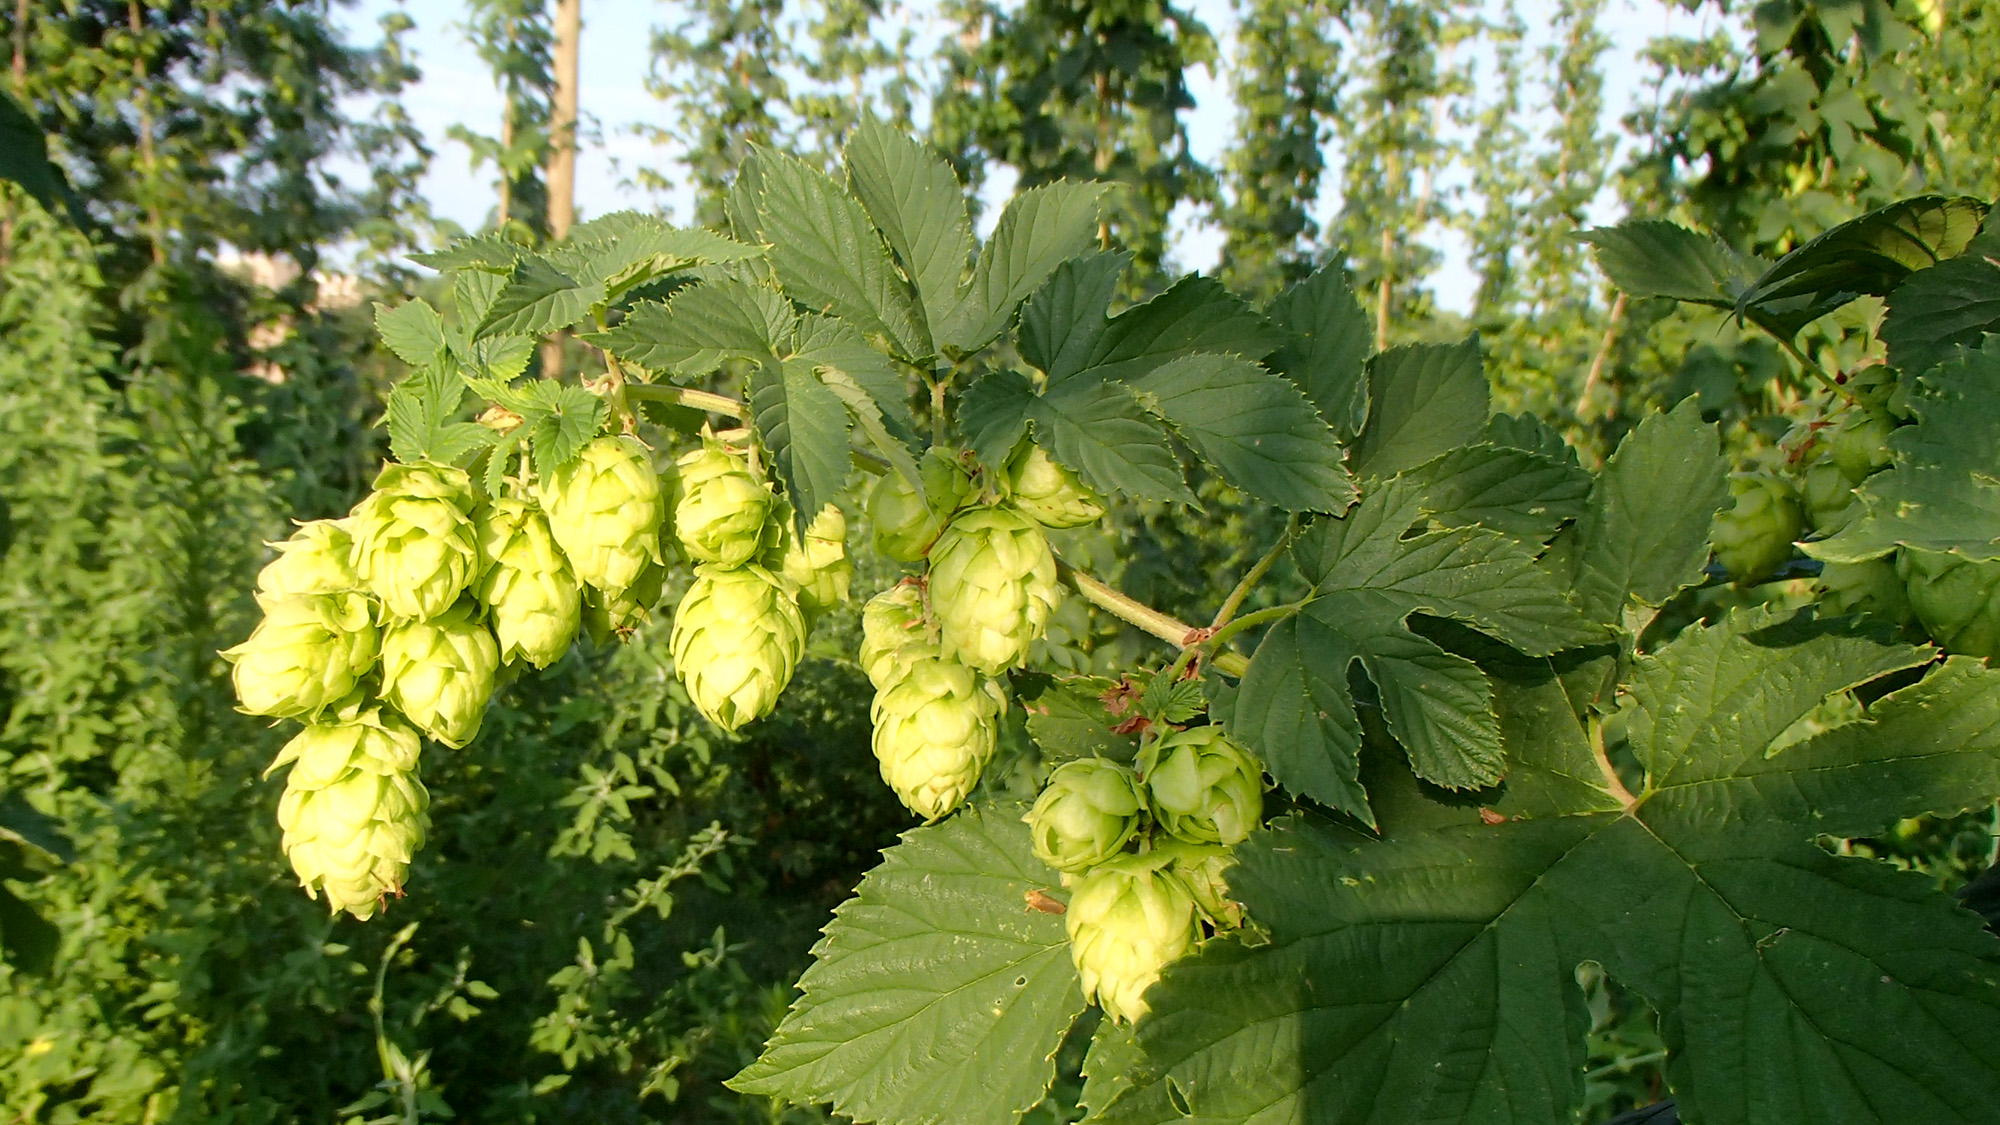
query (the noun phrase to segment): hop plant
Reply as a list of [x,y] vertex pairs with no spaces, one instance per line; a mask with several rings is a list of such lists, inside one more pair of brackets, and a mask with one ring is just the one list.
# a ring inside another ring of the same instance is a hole
[[665,510],[660,483],[644,447],[631,437],[605,435],[592,440],[572,462],[555,472],[540,488],[540,499],[552,533],[579,580],[616,597],[635,584],[648,563],[664,564],[659,539]]
[[1027,516],[1006,508],[975,508],[956,517],[930,549],[929,598],[939,620],[943,649],[968,666],[993,675],[1023,660],[1032,642],[1040,636],[1061,594],[1053,555],[1042,528]]
[[711,563],[697,568],[695,579],[676,610],[670,643],[676,670],[697,709],[714,724],[732,732],[770,712],[789,682],[803,653],[806,629],[797,603],[777,578],[761,567],[727,568]]
[[1728,483],[1734,504],[1716,516],[1710,540],[1717,560],[1734,580],[1747,585],[1768,578],[1791,556],[1794,542],[1803,532],[1802,513],[1795,489],[1784,479],[1765,473],[1736,473]]
[[926,619],[923,589],[916,580],[911,578],[873,597],[863,610],[863,638],[857,661],[879,691],[897,678],[897,662],[919,656],[937,656],[938,652]]
[[674,509],[674,529],[689,558],[729,567],[742,566],[758,554],[773,501],[772,493],[750,473],[746,458],[711,440],[678,460],[678,479]]
[[1259,761],[1214,725],[1166,733],[1148,748],[1145,781],[1147,799],[1155,819],[1166,832],[1191,843],[1233,845],[1242,841],[1261,820],[1264,779]]
[[923,557],[953,514],[971,493],[971,482],[950,450],[936,447],[927,453],[919,471],[924,488],[920,491],[898,471],[885,474],[872,488],[865,508],[873,528],[877,551],[893,559],[909,563]]
[[342,699],[376,663],[380,640],[368,599],[357,593],[271,598],[265,600],[265,616],[244,642],[220,653],[232,666],[232,680],[243,712],[279,718],[313,716]]
[[1912,611],[1904,581],[1893,562],[1885,557],[1857,563],[1826,563],[1814,587],[1821,610],[1830,614],[1866,613],[1902,624],[1912,619]]
[[870,712],[874,725],[872,743],[883,778],[907,808],[928,820],[940,819],[966,799],[993,754],[997,738],[997,719],[1005,702],[995,685],[961,663],[937,657],[919,657],[897,663],[893,680],[877,692]]
[[810,619],[848,601],[854,566],[846,551],[846,518],[839,508],[829,502],[800,535],[794,531],[789,505],[783,505],[771,523],[773,544],[768,554],[772,556],[770,567],[794,589],[802,609]]
[[278,812],[284,850],[306,892],[316,898],[323,890],[331,907],[365,920],[375,913],[384,897],[399,893],[414,854],[425,842],[428,795],[416,773],[420,744],[416,732],[390,712],[354,701],[341,709],[336,720],[309,725],[283,748],[266,775],[289,763],[292,767]]
[[1072,873],[1084,871],[1118,854],[1139,830],[1143,800],[1139,785],[1130,768],[1101,758],[1084,758],[1058,765],[1024,820],[1030,825],[1034,854],[1055,869]]
[[280,552],[275,559],[262,568],[257,579],[258,592],[264,599],[340,593],[359,590],[361,582],[352,565],[351,519],[345,520],[318,520],[300,524],[297,531],[286,541],[266,544]]
[[1149,1010],[1142,994],[1159,978],[1164,968],[1188,952],[1200,935],[1195,898],[1185,881],[1171,870],[1172,852],[1155,851],[1144,855],[1120,855],[1096,867],[1077,882],[1065,916],[1072,956],[1081,977],[1086,1000],[1093,1000],[1116,1022],[1136,1021]]
[[1008,461],[1003,478],[1003,488],[1010,503],[1048,528],[1067,528],[1085,525],[1102,517],[1106,509],[1101,497],[1082,483],[1070,470],[1050,459],[1040,447],[1032,443],[1025,443]]
[[467,473],[449,466],[390,464],[376,479],[373,492],[357,506],[352,517],[353,569],[391,616],[416,619],[435,616],[447,609],[472,582],[478,567],[477,541],[471,515],[477,497]]
[[524,659],[542,669],[566,652],[577,634],[581,613],[581,591],[568,563],[556,545],[545,516],[532,504],[516,499],[501,499],[481,509],[476,518],[481,574],[474,589],[478,599],[489,611],[502,662]]
[[1823,536],[1829,536],[1850,523],[1862,511],[1856,502],[1853,481],[1830,459],[1817,461],[1807,468],[1801,480],[1801,494],[1806,522]]
[[1896,427],[1894,419],[1884,410],[1850,408],[1828,437],[1828,452],[1832,461],[1850,481],[1857,484],[1876,471],[1887,466],[1892,459],[1888,439]]
[[2000,560],[1975,562],[1947,553],[1904,547],[1899,551],[1897,565],[1905,583],[1909,604],[1919,622],[1945,652],[1989,659],[2000,657]]
[[385,631],[382,642],[382,697],[409,718],[418,728],[449,747],[462,747],[478,733],[499,667],[499,649],[492,632],[475,620],[471,603],[462,602],[434,618],[395,623]]
[[1233,861],[1230,849],[1215,845],[1198,845],[1169,837],[1155,840],[1152,850],[1172,857],[1171,872],[1180,877],[1189,889],[1203,918],[1217,929],[1240,928],[1245,918],[1243,906],[1233,899],[1224,874]]

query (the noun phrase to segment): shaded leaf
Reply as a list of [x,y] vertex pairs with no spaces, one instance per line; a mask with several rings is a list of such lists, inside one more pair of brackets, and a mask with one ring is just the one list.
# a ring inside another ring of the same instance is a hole
[[975,352],[1001,334],[1013,318],[1017,306],[1063,262],[1087,249],[1096,232],[1099,203],[1107,187],[1100,184],[1060,181],[1035,187],[1014,197],[1005,208],[992,237],[981,252],[965,291],[944,324],[935,328],[936,343],[963,353]]
[[1977,349],[1987,335],[2000,332],[2000,234],[1977,239],[1967,254],[1913,274],[1890,294],[1880,334],[1888,349],[1890,362],[1907,374],[1921,374],[1952,357],[1960,347]]
[[1769,264],[1757,258],[1737,253],[1712,235],[1699,232],[1662,220],[1634,220],[1614,226],[1583,231],[1574,236],[1591,245],[1596,263],[1616,287],[1634,298],[1660,297],[1734,310],[1740,297],[1751,288]]
[[919,297],[928,325],[941,325],[957,302],[960,285],[972,259],[974,241],[961,187],[949,165],[919,142],[867,115],[855,129],[845,148],[845,161],[852,189],[903,266]]
[[1406,345],[1375,355],[1368,363],[1370,412],[1367,423],[1351,450],[1350,465],[1362,477],[1387,477],[1478,440],[1488,416],[1489,391],[1476,337],[1455,345]]
[[793,359],[761,362],[751,373],[749,398],[755,422],[795,511],[815,514],[837,498],[853,466],[848,444],[851,422],[845,403],[817,377],[809,362]]
[[1574,579],[1580,602],[1592,620],[1617,623],[1633,601],[1657,607],[1682,588],[1700,580],[1714,515],[1727,500],[1727,472],[1715,428],[1702,422],[1696,401],[1687,399],[1668,414],[1650,415],[1625,437],[1598,476],[1576,528]]
[[1104,493],[1124,493],[1140,499],[1193,503],[1195,498],[1184,482],[1181,467],[1157,423],[1121,383],[1086,383],[1064,387],[1062,393],[1031,398],[1027,414],[1036,438],[1058,462],[1075,470],[1088,485]]
[[1366,361],[1372,349],[1372,325],[1352,293],[1346,271],[1330,264],[1290,288],[1274,300],[1266,312],[1270,322],[1290,337],[1268,360],[1271,367],[1296,382],[1319,411],[1345,441],[1359,434],[1369,409]]
[[1343,454],[1333,433],[1296,386],[1247,359],[1235,356],[1197,354],[1171,360],[1127,381],[1222,477],[1256,497],[1290,511],[1340,511],[1351,503],[1357,490],[1343,463]]
[[1022,306],[1017,345],[1023,359],[1058,381],[1086,368],[1108,326],[1108,308],[1132,256],[1127,252],[1097,251],[1062,262]]
[[1794,333],[1807,323],[1861,295],[1888,296],[1909,274],[1960,254],[1977,234],[1988,209],[1987,203],[1971,198],[1932,195],[1897,201],[1825,231],[1774,263],[1737,302],[1739,311],[1770,310],[1794,300],[1802,305],[1797,311],[1785,310],[1780,317],[1786,330]]

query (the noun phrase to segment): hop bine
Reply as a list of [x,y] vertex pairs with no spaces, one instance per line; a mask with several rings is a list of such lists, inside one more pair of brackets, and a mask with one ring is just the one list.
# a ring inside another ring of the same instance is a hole
[[1072,873],[1086,871],[1118,854],[1139,830],[1143,800],[1139,785],[1130,768],[1100,758],[1085,758],[1058,765],[1024,820],[1030,825],[1034,855],[1061,871]]
[[807,628],[795,600],[776,577],[756,565],[730,569],[710,563],[697,568],[696,578],[677,608],[670,641],[675,667],[698,711],[724,730],[733,731],[769,713],[790,680],[803,653]]
[[1144,752],[1146,794],[1154,816],[1163,830],[1189,843],[1233,845],[1242,841],[1261,820],[1264,786],[1262,769],[1257,760],[1214,725],[1171,732],[1158,739]]
[[1042,528],[1027,516],[1005,508],[975,508],[957,516],[939,537],[930,552],[929,595],[941,626],[941,642],[945,651],[967,665],[992,675],[1020,662],[1043,631],[1060,595],[1054,558]]
[[278,812],[284,850],[308,895],[325,893],[331,910],[345,910],[360,920],[373,916],[384,897],[399,894],[414,854],[423,844],[427,828],[428,795],[416,773],[420,744],[416,732],[390,712],[352,700],[334,719],[308,726],[285,746],[266,774],[292,764]]
[[271,598],[264,601],[265,616],[244,642],[220,653],[232,666],[232,680],[242,709],[247,713],[279,718],[313,716],[345,697],[374,665],[379,653],[379,636],[368,599],[356,593]]
[[759,553],[774,498],[770,491],[750,474],[746,457],[728,451],[718,442],[712,440],[679,459],[673,527],[681,545],[691,559],[731,567],[745,565]]
[[876,693],[870,713],[874,724],[872,744],[884,779],[907,808],[930,821],[941,818],[964,801],[978,781],[997,744],[997,718],[1005,703],[996,686],[962,663],[933,656],[919,656],[895,662],[890,682]]
[[473,606],[463,602],[433,619],[395,623],[385,631],[382,643],[382,696],[420,729],[447,746],[462,747],[478,733],[499,665],[499,649],[492,633],[474,619]]
[[444,611],[468,588],[478,569],[477,540],[471,514],[477,498],[466,472],[448,466],[391,464],[377,478],[374,491],[354,510],[352,562],[356,574],[392,616],[414,619],[432,617]]
[[481,510],[476,520],[482,572],[474,590],[480,602],[488,608],[502,661],[523,659],[541,669],[566,653],[577,633],[581,614],[581,591],[568,563],[556,545],[545,516],[531,504],[517,499],[499,499]]
[[1141,855],[1118,855],[1078,879],[1065,917],[1072,957],[1080,974],[1086,999],[1093,1000],[1116,1022],[1135,1021],[1149,1011],[1142,995],[1167,966],[1188,952],[1200,935],[1195,898],[1187,883],[1172,870],[1173,852],[1156,851]]
[[644,447],[631,437],[606,435],[589,442],[578,457],[541,484],[540,499],[554,539],[564,552],[579,580],[616,597],[634,585],[648,563],[664,564],[659,540],[665,509],[659,479]]

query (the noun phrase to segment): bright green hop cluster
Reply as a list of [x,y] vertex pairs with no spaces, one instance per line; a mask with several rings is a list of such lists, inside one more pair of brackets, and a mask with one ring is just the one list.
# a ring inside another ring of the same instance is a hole
[[422,843],[428,798],[418,774],[419,734],[457,749],[477,735],[502,666],[520,662],[543,668],[566,653],[579,631],[586,582],[596,598],[630,598],[650,578],[657,599],[664,502],[650,454],[631,437],[601,436],[545,482],[511,481],[509,495],[485,497],[463,469],[438,464],[390,464],[347,518],[304,523],[258,576],[258,597],[266,615],[244,642],[224,652],[244,712],[307,723],[273,765],[293,764],[280,813],[287,855],[308,893],[325,893],[332,907],[366,919],[401,888],[412,854]]
[[1006,702],[994,680],[948,655],[937,642],[938,627],[927,612],[921,580],[910,579],[876,596],[864,609],[860,663],[874,685],[872,746],[884,779],[908,809],[930,821],[944,817],[964,801],[977,784],[997,745],[998,720]]
[[1217,932],[1242,925],[1242,907],[1231,899],[1224,876],[1231,849],[1260,824],[1265,783],[1260,762],[1215,725],[1167,731],[1144,746],[1135,767],[1101,758],[1080,759],[1057,766],[1026,816],[1035,855],[1063,873],[1074,892],[1067,916],[1072,953],[1087,992],[1114,1020],[1134,1020],[1147,1009],[1141,995],[1163,970],[1201,938],[1204,926]]
[[675,611],[671,642],[676,671],[698,711],[725,730],[734,731],[772,711],[804,653],[809,614],[817,615],[846,599],[852,567],[845,550],[845,518],[831,505],[816,515],[802,535],[793,527],[794,511],[755,474],[747,450],[733,448],[726,439],[706,434],[701,447],[680,458],[673,502],[675,534],[683,552],[697,563],[694,580]]

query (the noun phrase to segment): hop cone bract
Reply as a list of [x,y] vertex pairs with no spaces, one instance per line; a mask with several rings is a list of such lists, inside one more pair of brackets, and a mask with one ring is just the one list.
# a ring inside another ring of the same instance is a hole
[[1167,733],[1150,746],[1147,756],[1152,764],[1144,776],[1149,804],[1159,825],[1172,835],[1192,843],[1232,845],[1244,840],[1261,820],[1264,785],[1262,767],[1252,755],[1214,725]]
[[395,623],[385,630],[382,643],[383,671],[381,696],[408,717],[418,728],[449,747],[462,747],[478,733],[499,667],[499,649],[492,633],[474,619],[470,603],[461,603],[432,619]]
[[1081,526],[1099,519],[1106,511],[1102,498],[1086,486],[1068,469],[1054,461],[1037,445],[1026,443],[1008,461],[1004,475],[1004,485],[1010,503],[1048,528],[1067,528]]
[[677,671],[698,711],[717,725],[731,732],[770,712],[792,677],[804,648],[806,627],[795,600],[774,575],[759,567],[726,568],[711,564],[697,568],[696,578],[676,610],[671,637],[671,649]]
[[250,714],[278,717],[314,716],[352,691],[358,679],[372,668],[378,656],[379,635],[367,597],[356,593],[265,599],[265,616],[245,641],[220,654],[232,664],[232,679],[242,710]]
[[1219,929],[1240,927],[1245,919],[1243,906],[1232,898],[1224,873],[1234,862],[1229,848],[1216,845],[1198,845],[1168,837],[1154,840],[1152,852],[1170,856],[1172,860],[1170,870],[1187,885],[1203,918]]
[[1823,537],[1832,535],[1854,520],[1862,510],[1856,499],[1853,482],[1831,459],[1823,459],[1809,466],[1802,477],[1800,490],[1806,522]]
[[633,437],[603,435],[591,441],[576,458],[541,485],[540,497],[551,531],[579,580],[613,595],[621,594],[636,582],[648,562],[663,564],[659,540],[665,509],[659,478],[644,447]]
[[1093,1000],[1116,1022],[1136,1021],[1149,1010],[1142,994],[1158,979],[1164,968],[1188,952],[1200,935],[1194,896],[1184,881],[1170,870],[1171,854],[1156,852],[1145,855],[1122,855],[1105,862],[1077,880],[1065,918],[1073,959],[1082,979],[1086,999]]
[[1766,473],[1742,473],[1732,476],[1729,484],[1734,503],[1715,517],[1711,541],[1717,560],[1735,581],[1748,584],[1770,577],[1793,553],[1793,544],[1803,532],[1802,512],[1796,492],[1788,481]]
[[1034,855],[1065,873],[1085,871],[1119,853],[1138,831],[1143,801],[1137,780],[1129,768],[1102,758],[1083,758],[1057,766],[1024,820],[1030,825]]
[[533,505],[517,499],[501,499],[482,509],[476,519],[482,572],[474,590],[480,602],[488,608],[502,661],[522,658],[540,669],[567,652],[578,631],[581,612],[581,590],[565,557],[556,545],[545,516]]
[[1847,411],[1828,439],[1828,451],[1832,460],[1849,480],[1857,484],[1876,471],[1891,464],[1891,451],[1887,440],[1897,425],[1886,411],[1852,408]]
[[293,765],[278,812],[284,849],[303,887],[314,897],[324,890],[331,908],[365,919],[374,915],[384,897],[399,893],[413,855],[425,839],[428,795],[417,775],[419,737],[408,725],[380,707],[345,707],[337,720],[310,725],[288,742],[270,768],[274,771],[289,762]]
[[773,500],[771,492],[750,474],[746,457],[732,453],[713,441],[679,459],[673,529],[690,559],[732,567],[746,564],[758,553]]
[[329,594],[356,591],[362,586],[352,564],[351,520],[318,520],[305,523],[286,541],[268,544],[280,553],[259,572],[257,583],[259,594],[265,598]]
[[997,688],[973,670],[955,661],[933,657],[920,657],[897,663],[895,678],[875,695],[871,711],[874,726],[872,744],[884,779],[907,808],[930,821],[941,817],[959,805],[975,786],[995,747],[1002,700]]
[[923,589],[915,580],[906,580],[878,594],[868,602],[863,611],[863,638],[857,660],[878,691],[897,677],[896,668],[898,661],[920,656],[938,656],[936,645],[926,621]]
[[965,664],[993,675],[1019,662],[1044,629],[1051,611],[1060,599],[1054,558],[1042,528],[1026,515],[1004,508],[977,508],[958,515],[938,538],[930,553],[929,589],[931,604],[939,620],[943,650]]
[[391,464],[376,478],[374,491],[356,507],[352,519],[354,571],[390,614],[405,618],[426,618],[444,611],[467,589],[477,573],[478,555],[472,512],[477,498],[467,473],[449,466]]
[[1931,637],[1945,652],[1991,659],[2000,656],[2000,560],[1975,562],[1947,553],[1903,547],[1897,559],[1912,611]]

